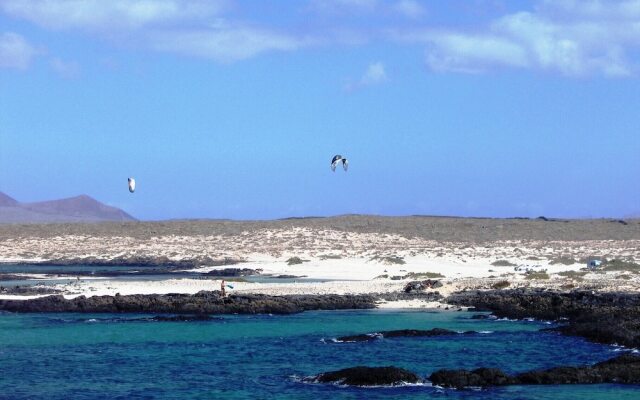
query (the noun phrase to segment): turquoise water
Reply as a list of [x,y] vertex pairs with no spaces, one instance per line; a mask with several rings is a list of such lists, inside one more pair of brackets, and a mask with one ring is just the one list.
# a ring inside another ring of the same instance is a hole
[[[22,399],[27,398],[68,399],[99,398],[170,398],[193,399],[216,398],[275,398],[290,399],[307,398],[368,399],[372,398],[537,399],[640,399],[640,387],[615,385],[551,386],[522,386],[474,391],[443,390],[426,386],[410,386],[394,388],[356,388],[301,383],[298,378],[326,371],[358,365],[380,366],[393,365],[406,368],[425,376],[440,368],[471,368],[489,366],[515,372],[564,364],[584,364],[607,359],[619,354],[615,348],[538,330],[550,326],[539,322],[524,322],[472,320],[468,312],[371,311],[309,312],[288,316],[226,316],[207,322],[161,322],[131,321],[149,315],[77,314],[0,314],[0,398]],[[435,327],[464,331],[468,330],[485,331],[490,333],[428,338],[403,338],[379,340],[368,343],[334,343],[330,340],[340,335],[406,328],[429,329]]]

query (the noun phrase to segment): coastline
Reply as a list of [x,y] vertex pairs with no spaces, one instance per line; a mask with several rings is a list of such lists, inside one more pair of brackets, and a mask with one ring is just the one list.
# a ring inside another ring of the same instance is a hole
[[[601,301],[604,297],[620,298],[640,294],[640,221],[582,220],[518,220],[414,217],[390,218],[354,216],[347,217],[255,222],[214,221],[108,224],[54,225],[0,227],[0,267],[56,266],[54,273],[9,272],[12,278],[22,275],[29,284],[49,279],[47,286],[37,285],[0,291],[0,308],[16,311],[132,312],[191,313],[275,313],[298,312],[310,309],[360,308],[457,310],[474,307],[512,318],[534,317],[556,320],[566,317],[564,308],[542,316],[530,307],[524,315],[490,307],[485,298],[489,296],[500,305],[526,296],[544,300],[552,295],[572,303],[572,296],[589,296],[595,308],[611,310],[611,305]],[[228,297],[223,298],[217,293],[224,278],[229,286]],[[587,268],[587,261],[594,258],[604,260],[601,268]],[[78,270],[64,275],[59,272],[73,267]],[[636,319],[636,300],[629,307]],[[592,333],[578,332],[588,338]],[[539,239],[543,233],[549,240]],[[435,240],[440,235],[447,239]]]

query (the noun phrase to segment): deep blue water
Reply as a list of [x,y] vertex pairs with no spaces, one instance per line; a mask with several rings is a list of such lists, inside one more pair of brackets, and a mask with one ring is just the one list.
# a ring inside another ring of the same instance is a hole
[[[217,320],[204,322],[125,322],[144,315],[80,314],[0,314],[0,398],[82,399],[87,398],[177,398],[190,399],[219,398],[277,398],[288,399],[309,398],[368,399],[372,398],[537,399],[640,399],[640,386],[604,385],[558,386],[520,386],[474,391],[443,390],[427,386],[412,386],[393,388],[351,388],[327,385],[301,383],[298,378],[321,372],[358,365],[380,366],[393,365],[406,368],[425,376],[440,368],[498,367],[510,372],[516,372],[565,364],[586,364],[610,358],[618,354],[615,348],[590,343],[579,339],[538,330],[549,326],[539,322],[470,320],[471,313],[369,310],[371,311],[309,312],[288,316],[224,316]],[[340,335],[406,328],[429,329],[435,327],[464,331],[468,330],[487,331],[491,333],[427,338],[403,338],[378,340],[370,343],[333,343],[330,339]]]

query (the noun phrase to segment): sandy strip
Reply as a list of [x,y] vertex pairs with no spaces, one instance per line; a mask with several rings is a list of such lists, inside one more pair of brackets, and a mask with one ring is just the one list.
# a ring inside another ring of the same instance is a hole
[[[306,282],[302,279],[289,283],[277,282],[257,283],[228,279],[227,283],[233,286],[227,293],[246,294],[250,293],[274,295],[329,294],[361,294],[399,292],[410,280],[439,279],[445,286],[437,289],[444,297],[455,290],[489,288],[499,281],[508,281],[511,287],[543,287],[559,289],[568,285],[581,286],[595,290],[640,290],[640,275],[627,274],[626,280],[617,279],[623,273],[612,273],[602,274],[590,273],[579,279],[564,277],[555,274],[564,271],[578,271],[585,266],[581,264],[550,264],[548,260],[529,260],[529,254],[525,251],[520,257],[508,259],[514,265],[506,266],[491,265],[496,259],[476,256],[459,258],[452,254],[435,257],[424,255],[404,256],[403,264],[365,257],[326,258],[307,256],[302,263],[290,265],[280,258],[265,254],[251,254],[251,261],[233,265],[233,268],[261,269],[263,274],[280,275],[291,275],[308,279],[331,280],[326,282]],[[68,299],[79,296],[112,295],[185,293],[194,294],[203,290],[220,290],[221,280],[204,278],[197,279],[177,279],[169,277],[163,280],[141,280],[105,278],[83,278],[79,281],[52,285]],[[437,308],[438,304],[426,304],[420,301],[380,303],[380,308]],[[547,280],[525,280],[525,270],[536,271],[546,271],[552,278]],[[0,299],[27,299],[41,296],[0,295]],[[225,267],[200,267],[192,271],[208,272]],[[406,276],[413,273],[422,275]]]

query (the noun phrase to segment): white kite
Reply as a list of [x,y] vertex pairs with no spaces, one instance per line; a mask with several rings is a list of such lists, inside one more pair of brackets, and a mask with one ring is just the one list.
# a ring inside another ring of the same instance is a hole
[[134,178],[129,177],[128,180],[128,187],[130,192],[134,194],[136,183]]

